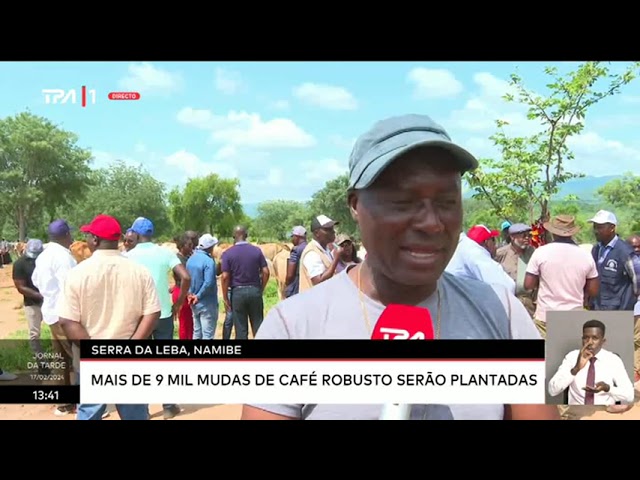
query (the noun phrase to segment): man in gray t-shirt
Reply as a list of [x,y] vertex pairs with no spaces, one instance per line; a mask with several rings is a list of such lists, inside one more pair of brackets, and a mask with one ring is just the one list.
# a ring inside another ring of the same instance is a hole
[[[368,339],[386,304],[392,303],[424,306],[432,312],[437,339],[540,339],[539,334],[525,309],[509,291],[477,281],[456,278],[444,271],[456,248],[462,222],[461,174],[477,166],[476,158],[452,142],[447,133],[427,116],[407,115],[380,121],[356,142],[350,160],[349,204],[368,254],[366,260],[312,289],[285,300],[270,310],[255,339]],[[559,419],[556,407],[543,405],[413,405],[411,415],[415,419]],[[270,405],[254,404],[244,406],[242,419],[378,419],[382,409],[382,405]]]

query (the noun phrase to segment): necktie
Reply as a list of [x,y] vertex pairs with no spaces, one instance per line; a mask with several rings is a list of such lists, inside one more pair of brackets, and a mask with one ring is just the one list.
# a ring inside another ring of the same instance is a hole
[[[596,358],[594,357],[590,359],[590,363],[587,375],[586,385],[591,386],[595,386],[595,364]],[[585,397],[585,405],[594,405],[594,392],[586,392]]]

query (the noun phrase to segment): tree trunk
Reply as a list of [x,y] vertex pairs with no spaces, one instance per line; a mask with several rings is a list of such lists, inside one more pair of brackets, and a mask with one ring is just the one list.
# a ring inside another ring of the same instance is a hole
[[27,229],[26,220],[26,213],[24,208],[19,207],[17,210],[18,224],[18,235],[19,237],[17,241],[24,242],[26,237],[26,227]]

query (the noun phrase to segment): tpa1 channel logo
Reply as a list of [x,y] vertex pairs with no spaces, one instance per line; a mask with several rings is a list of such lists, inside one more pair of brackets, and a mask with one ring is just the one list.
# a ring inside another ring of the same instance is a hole
[[70,103],[74,105],[80,103],[82,107],[87,107],[88,104],[96,104],[96,90],[87,88],[86,86],[82,86],[78,96],[78,91],[75,89],[70,89],[66,90],[62,89],[43,89],[42,92],[44,96],[46,104],[65,104]]

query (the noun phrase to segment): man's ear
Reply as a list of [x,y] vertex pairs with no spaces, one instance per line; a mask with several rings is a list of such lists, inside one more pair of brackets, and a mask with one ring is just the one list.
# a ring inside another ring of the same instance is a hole
[[351,190],[348,194],[348,203],[350,212],[352,217],[354,221],[358,222],[358,214],[357,210],[358,204],[358,198],[356,192],[352,191]]

